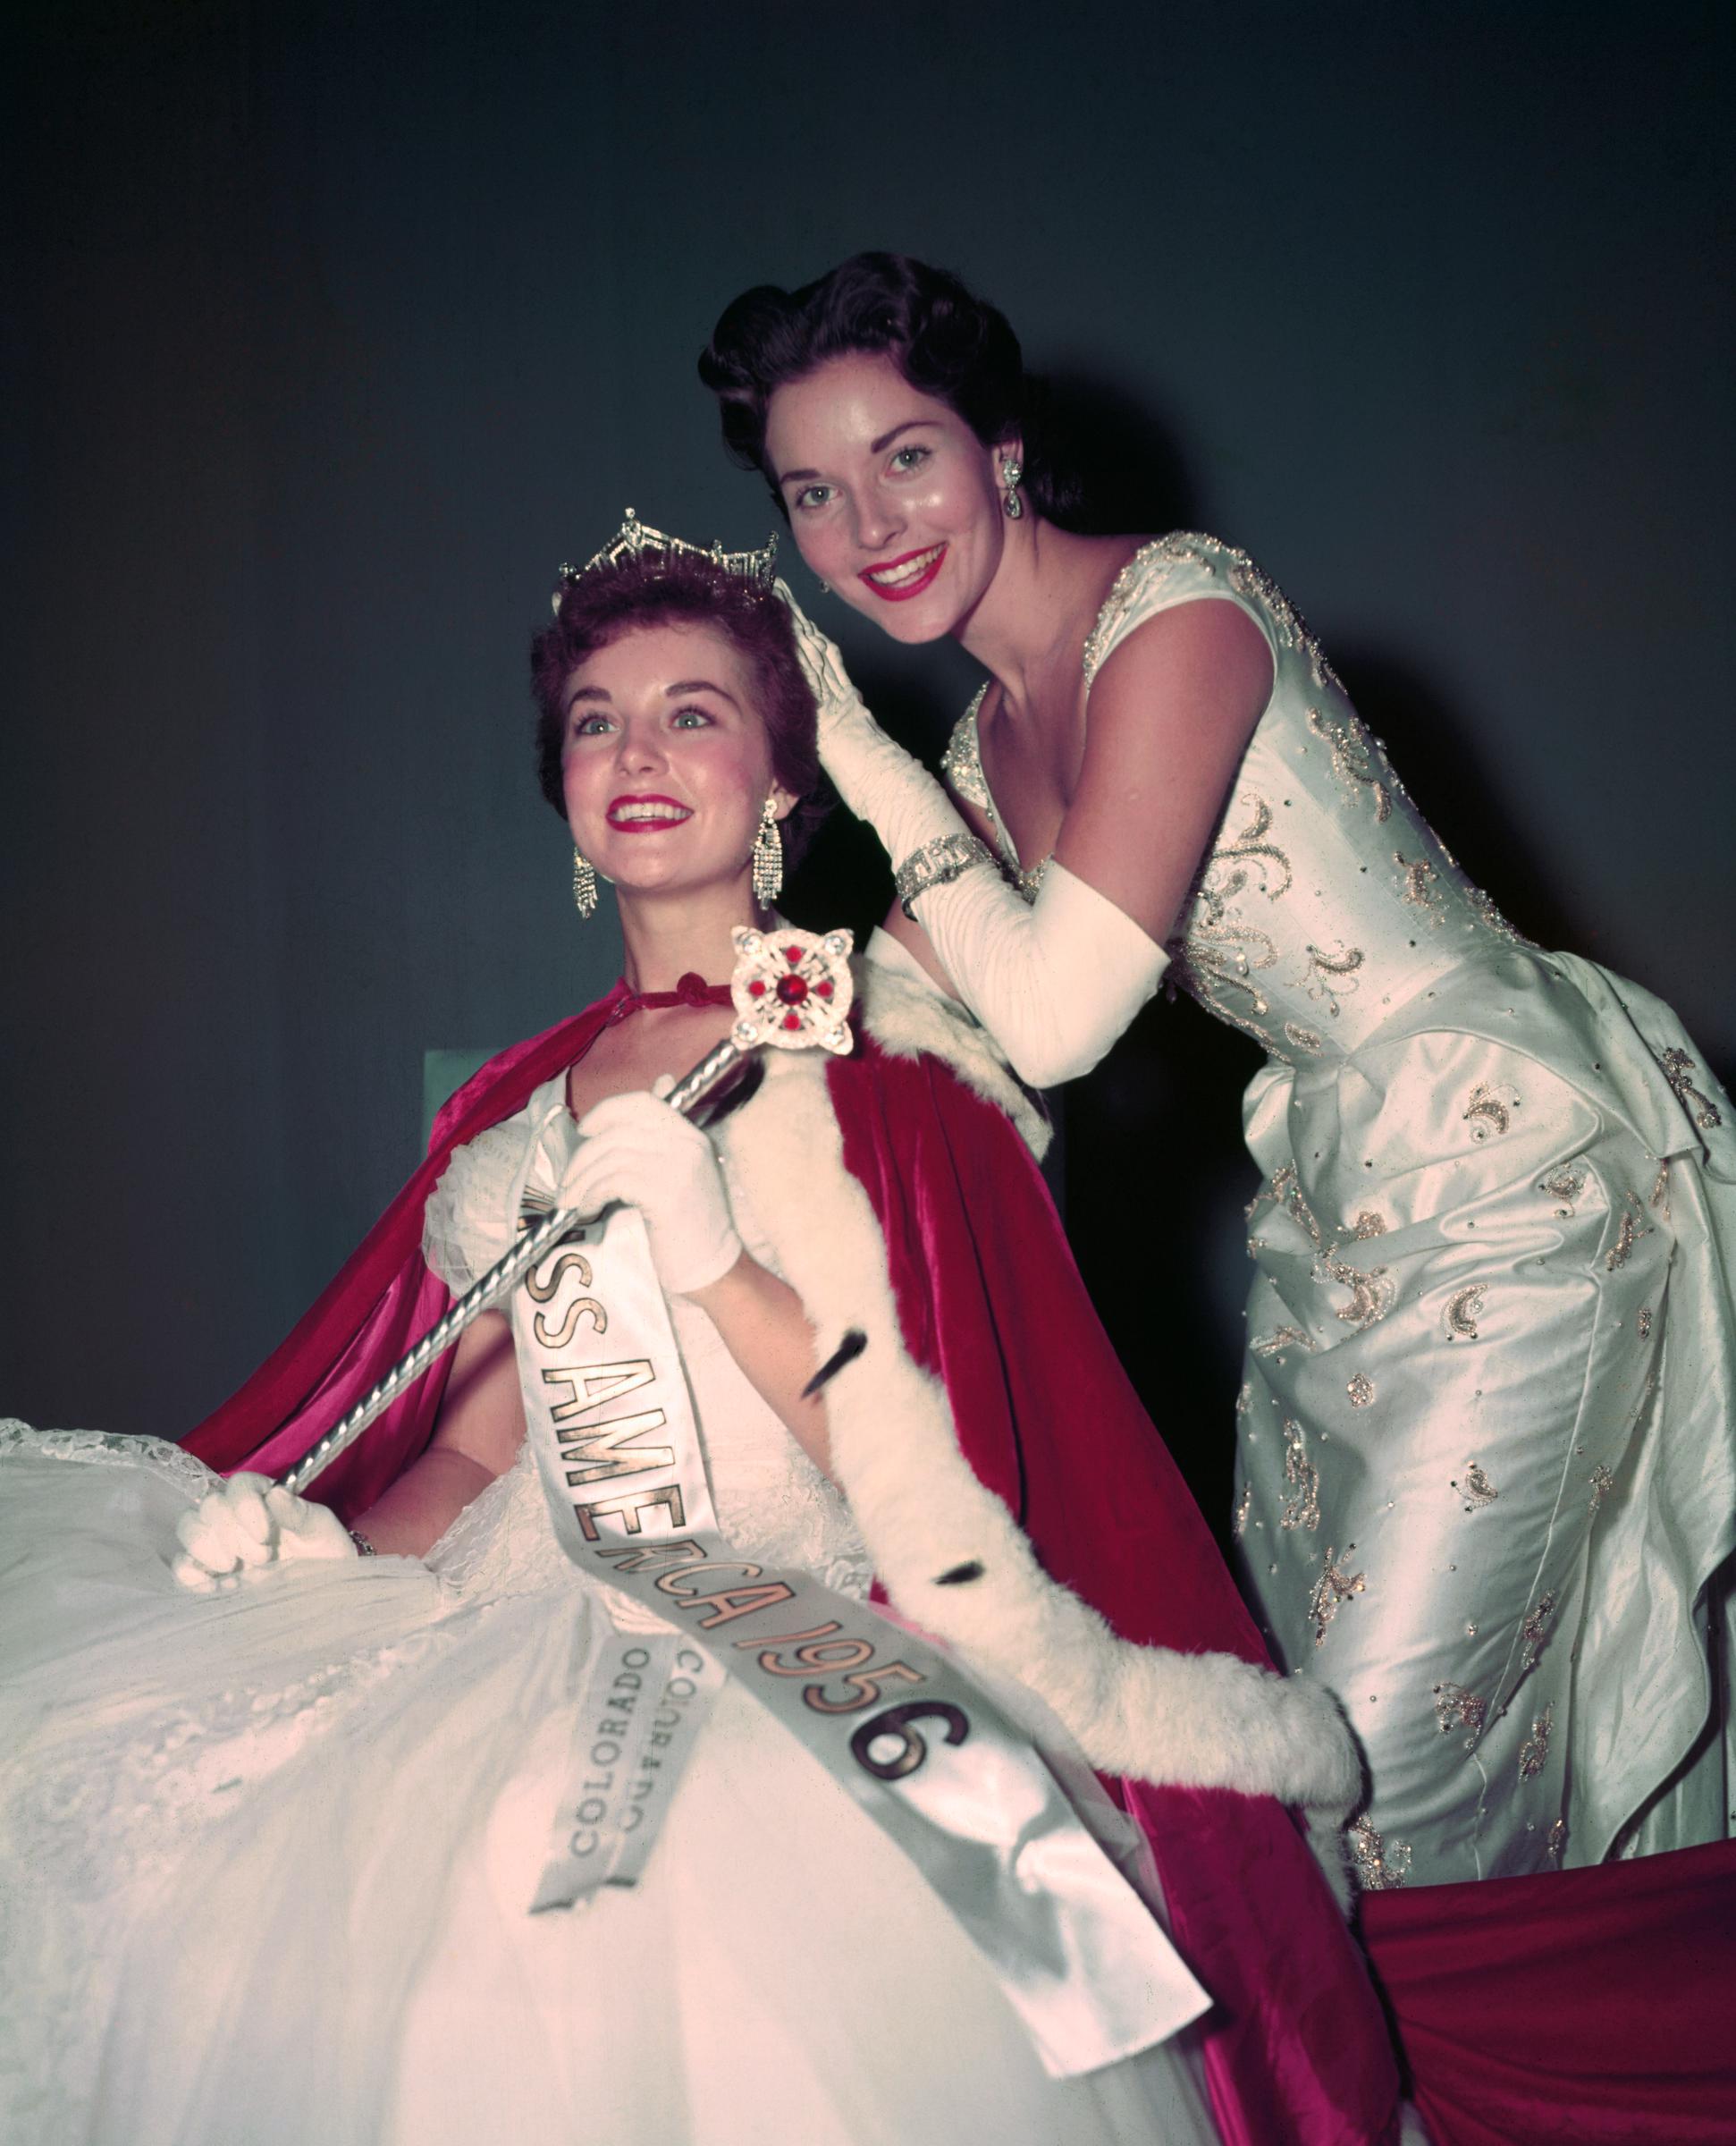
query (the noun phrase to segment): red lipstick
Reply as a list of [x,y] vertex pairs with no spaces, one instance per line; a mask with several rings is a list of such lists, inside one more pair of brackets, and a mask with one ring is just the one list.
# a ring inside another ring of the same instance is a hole
[[610,800],[605,817],[613,831],[633,834],[666,831],[691,818],[693,809],[674,799],[657,793],[622,795]]
[[[942,567],[948,547],[944,542],[937,545],[923,547],[861,571],[858,578],[881,599],[895,603],[911,599],[931,585]],[[928,562],[920,570],[889,586],[881,578],[923,561]]]

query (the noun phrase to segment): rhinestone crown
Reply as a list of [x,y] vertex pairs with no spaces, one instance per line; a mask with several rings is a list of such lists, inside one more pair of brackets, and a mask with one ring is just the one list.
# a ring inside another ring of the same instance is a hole
[[581,567],[561,563],[552,602],[557,613],[565,587],[595,570],[616,565],[646,553],[688,555],[706,561],[763,588],[770,589],[774,579],[778,537],[774,532],[763,550],[728,552],[717,541],[704,548],[661,531],[641,521],[634,509],[628,507],[620,530]]

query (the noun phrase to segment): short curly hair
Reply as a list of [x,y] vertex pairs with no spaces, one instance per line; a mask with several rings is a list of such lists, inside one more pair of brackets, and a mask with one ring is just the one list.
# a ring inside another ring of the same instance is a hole
[[1076,486],[1045,448],[1041,384],[1026,373],[1017,336],[1000,310],[974,296],[956,275],[906,256],[873,251],[855,255],[814,281],[792,291],[767,284],[743,292],[726,308],[697,363],[701,379],[717,398],[726,449],[739,466],[761,471],[781,513],[788,513],[765,453],[767,415],[772,393],[835,357],[859,352],[885,352],[909,385],[946,403],[987,447],[1019,435],[1024,446],[1024,489],[1041,514],[1065,522],[1077,506]]
[[799,660],[788,612],[771,590],[699,554],[648,548],[610,566],[595,568],[565,584],[552,623],[535,637],[531,650],[532,690],[536,706],[535,745],[539,785],[547,802],[566,819],[561,764],[566,731],[565,694],[574,672],[593,655],[631,632],[670,624],[704,626],[725,635],[748,664],[759,693],[755,709],[766,729],[774,780],[798,800],[782,824],[786,863],[798,862],[827,808],[819,797],[822,781],[818,753],[816,705]]

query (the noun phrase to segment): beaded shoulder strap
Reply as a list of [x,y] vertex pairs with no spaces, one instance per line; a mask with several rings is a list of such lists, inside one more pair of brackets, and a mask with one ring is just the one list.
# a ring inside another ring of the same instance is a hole
[[982,769],[977,725],[978,714],[989,689],[985,680],[955,726],[940,763],[941,772],[956,795],[979,808],[987,822],[1002,866],[1024,886],[1026,874],[1022,873],[1012,840],[998,813]]
[[982,772],[977,732],[977,715],[988,690],[985,680],[955,725],[940,762],[940,772],[957,795],[985,811],[992,811],[992,804]]
[[1219,595],[1235,599],[1257,619],[1278,659],[1285,651],[1300,651],[1308,663],[1313,684],[1321,690],[1343,689],[1303,619],[1281,589],[1247,553],[1209,536],[1192,532],[1172,532],[1141,547],[1127,562],[1113,584],[1084,646],[1083,663],[1088,690],[1101,665],[1124,637],[1161,609],[1200,595]]

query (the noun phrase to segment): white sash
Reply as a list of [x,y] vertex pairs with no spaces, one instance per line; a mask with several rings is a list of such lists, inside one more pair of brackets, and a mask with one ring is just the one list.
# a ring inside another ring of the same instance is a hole
[[713,1693],[727,1673],[743,1682],[914,1863],[987,1962],[1054,2076],[1085,2073],[1168,2038],[1209,2003],[1146,1907],[1086,1829],[1038,1751],[954,1659],[867,1604],[831,1590],[801,1567],[771,1568],[737,1556],[717,1528],[687,1379],[637,1212],[622,1207],[549,1253],[513,1298],[513,1326],[528,1430],[559,1540],[575,1564],[680,1628],[674,1635],[619,1632],[594,1660],[577,1705],[574,1769],[536,1905],[568,1905],[605,1884],[634,1882]]

